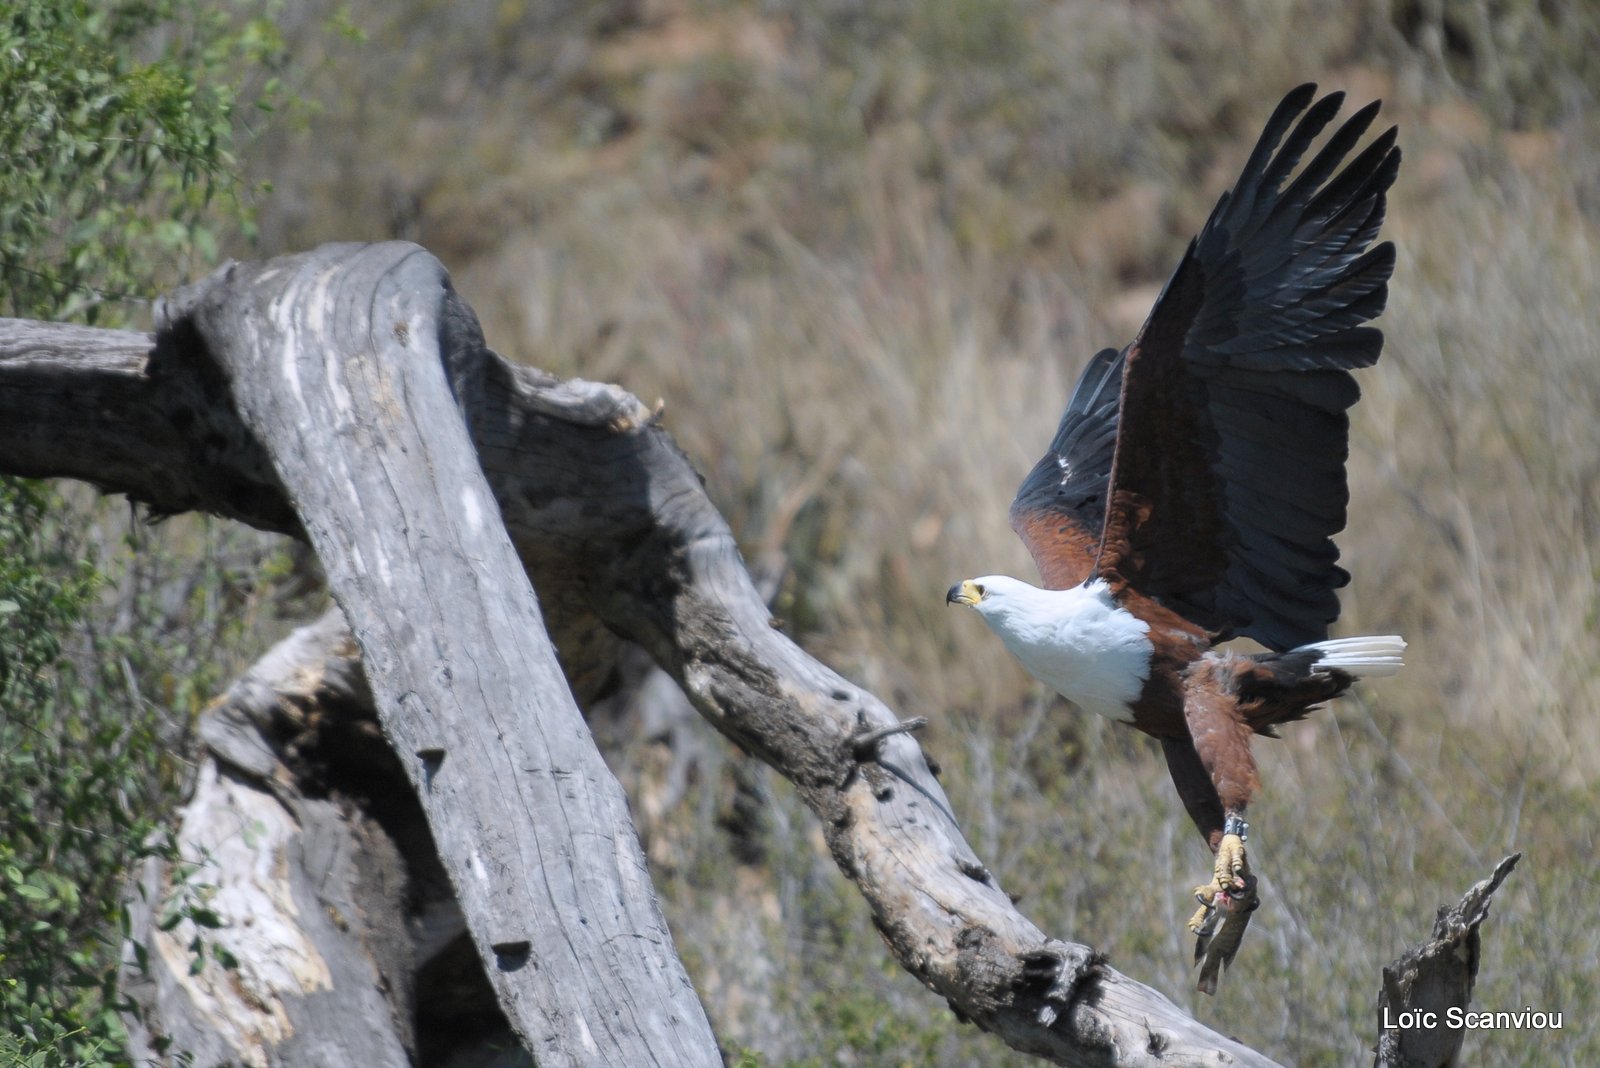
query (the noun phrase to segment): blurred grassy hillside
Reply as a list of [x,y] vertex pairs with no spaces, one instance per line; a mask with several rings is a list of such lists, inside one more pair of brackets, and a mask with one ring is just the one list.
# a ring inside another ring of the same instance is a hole
[[[809,649],[931,726],[924,736],[977,850],[1046,930],[1089,941],[1220,1028],[1303,1066],[1356,1063],[1371,1045],[1379,969],[1506,850],[1527,851],[1488,927],[1478,1006],[1563,1011],[1562,1032],[1475,1034],[1470,1056],[1484,1064],[1600,1064],[1600,911],[1597,536],[1600,532],[1600,326],[1592,302],[1600,269],[1600,8],[1529,0],[1270,2],[572,0],[531,6],[494,0],[302,0],[283,19],[319,114],[260,143],[245,165],[276,187],[259,220],[266,253],[341,239],[413,238],[440,254],[501,352],[565,375],[614,380],[665,406],[667,420],[753,557],[787,564],[777,611]],[[1048,700],[971,615],[946,612],[941,594],[954,579],[995,571],[1032,575],[1004,517],[1015,485],[1047,442],[1078,367],[1096,348],[1125,342],[1281,94],[1304,79],[1386,102],[1406,154],[1386,233],[1400,245],[1382,364],[1363,375],[1352,445],[1344,632],[1402,630],[1412,642],[1408,671],[1258,747],[1267,787],[1251,815],[1267,904],[1215,1002],[1190,995],[1185,895],[1207,864],[1151,745]],[[952,1065],[1024,1063],[950,1014],[894,966],[788,790],[716,742],[696,748],[688,790],[650,795],[675,755],[642,738],[618,750],[681,948],[724,1040],[770,1064]],[[365,33],[361,43],[316,30],[334,13]],[[732,834],[758,837],[760,848],[729,850]]]

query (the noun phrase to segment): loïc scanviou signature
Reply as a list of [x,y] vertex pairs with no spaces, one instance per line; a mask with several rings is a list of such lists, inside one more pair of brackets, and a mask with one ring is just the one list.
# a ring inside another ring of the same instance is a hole
[[1382,1013],[1382,1028],[1386,1030],[1431,1030],[1441,1026],[1452,1029],[1514,1030],[1554,1030],[1563,1028],[1563,1013],[1535,1010],[1530,1006],[1515,1011],[1474,1011],[1454,1006],[1447,1007],[1442,1013],[1430,1010],[1411,1010],[1392,1013],[1386,1005]]

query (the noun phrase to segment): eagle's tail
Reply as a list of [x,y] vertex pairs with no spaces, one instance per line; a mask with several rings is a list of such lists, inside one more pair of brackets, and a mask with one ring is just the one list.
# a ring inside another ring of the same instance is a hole
[[1403,654],[1407,644],[1400,635],[1381,635],[1333,639],[1304,646],[1293,652],[1315,652],[1319,657],[1310,665],[1313,671],[1337,670],[1355,677],[1383,677],[1396,675],[1403,666]]
[[1261,653],[1234,662],[1252,667],[1240,671],[1236,685],[1247,711],[1247,722],[1256,732],[1272,736],[1275,725],[1298,720],[1321,704],[1345,694],[1357,678],[1391,676],[1400,671],[1406,642],[1397,634],[1333,639],[1305,645],[1280,653]]

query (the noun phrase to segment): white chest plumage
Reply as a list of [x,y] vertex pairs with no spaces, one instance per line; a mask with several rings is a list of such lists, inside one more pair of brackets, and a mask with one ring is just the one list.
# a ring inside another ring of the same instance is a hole
[[1148,637],[1149,625],[1115,603],[1106,584],[1098,579],[1068,590],[1044,590],[1002,575],[975,580],[986,592],[975,607],[985,621],[1031,674],[1085,711],[1123,722],[1132,722],[1131,703],[1137,699],[1149,675],[1153,647]]

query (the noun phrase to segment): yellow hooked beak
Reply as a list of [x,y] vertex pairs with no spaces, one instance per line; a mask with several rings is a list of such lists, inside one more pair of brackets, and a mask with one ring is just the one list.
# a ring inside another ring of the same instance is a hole
[[983,597],[985,593],[983,587],[972,580],[965,580],[951,587],[947,594],[947,604],[976,605]]

